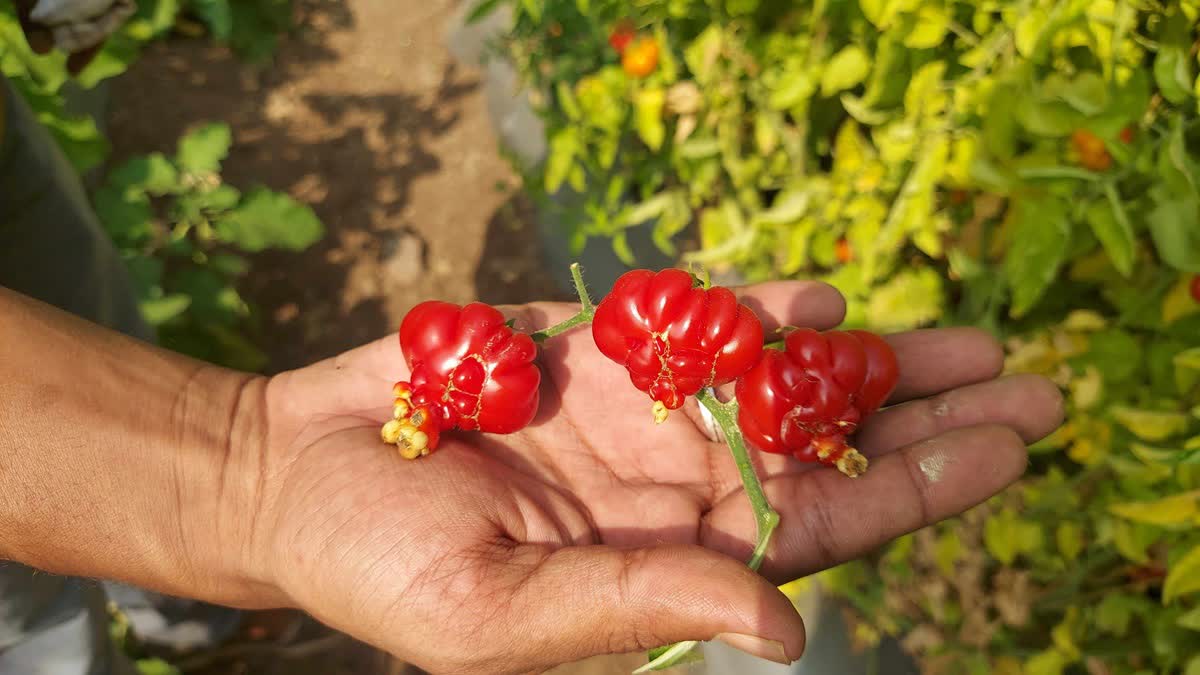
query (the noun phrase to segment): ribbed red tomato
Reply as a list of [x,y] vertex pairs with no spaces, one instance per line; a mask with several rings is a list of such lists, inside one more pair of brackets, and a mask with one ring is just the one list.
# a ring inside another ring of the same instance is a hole
[[448,302],[428,301],[415,306],[405,317],[398,332],[401,349],[411,370],[410,381],[397,383],[394,418],[382,431],[385,441],[397,443],[406,457],[426,454],[437,447],[441,431],[455,428],[504,434],[518,431],[532,421],[539,403],[540,372],[534,362],[536,347],[528,335],[513,331],[498,310],[486,304],[472,303],[462,307]]
[[620,276],[611,291],[597,307],[592,326],[594,341],[604,355],[628,369],[632,383],[655,401],[654,410],[656,422],[665,420],[667,411],[681,407],[686,397],[697,393],[701,388],[729,383],[752,367],[763,350],[763,329],[754,312],[738,302],[730,290],[722,287],[700,288],[686,271],[667,269],[656,273],[648,270],[635,270]]
[[768,452],[793,455],[801,460],[832,465],[848,475],[855,476],[866,470],[867,459],[848,444],[847,438],[855,432],[859,424],[883,404],[894,388],[898,377],[898,367],[894,351],[881,337],[866,331],[817,331],[810,329],[799,329],[787,334],[784,350],[766,350],[761,360],[736,383],[736,394],[739,405],[739,427],[751,443]]

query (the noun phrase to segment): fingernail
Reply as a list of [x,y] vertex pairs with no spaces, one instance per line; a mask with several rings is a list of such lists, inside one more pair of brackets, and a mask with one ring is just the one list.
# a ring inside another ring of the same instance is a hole
[[748,654],[774,662],[786,665],[792,662],[781,642],[751,635],[734,633],[723,633],[717,635],[715,639]]

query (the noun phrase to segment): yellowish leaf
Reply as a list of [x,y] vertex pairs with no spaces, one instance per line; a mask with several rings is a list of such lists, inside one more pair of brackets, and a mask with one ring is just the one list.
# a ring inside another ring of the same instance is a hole
[[1116,421],[1141,439],[1153,442],[1160,441],[1186,430],[1189,421],[1185,414],[1172,412],[1143,410],[1125,406],[1114,406],[1109,410]]
[[918,10],[915,19],[915,24],[904,40],[905,46],[915,49],[925,49],[935,47],[941,44],[949,27],[950,17],[946,9],[939,4],[923,3]]
[[1200,312],[1200,305],[1190,294],[1191,275],[1181,274],[1163,298],[1162,313],[1163,323],[1170,324],[1186,316]]
[[1077,524],[1067,521],[1059,524],[1056,533],[1056,541],[1060,554],[1069,561],[1074,561],[1077,557],[1084,547],[1082,530]]
[[1176,598],[1200,590],[1200,545],[1196,545],[1181,558],[1170,566],[1163,588],[1163,600],[1165,604]]
[[1088,332],[1102,330],[1107,327],[1108,321],[1104,316],[1097,312],[1092,310],[1075,310],[1070,312],[1062,324],[1063,328],[1073,331]]
[[1200,491],[1192,491],[1147,502],[1132,502],[1110,505],[1109,510],[1113,514],[1132,521],[1172,528],[1187,527],[1195,523],[1200,524]]
[[1077,409],[1084,410],[1092,408],[1101,398],[1103,391],[1103,379],[1098,369],[1093,366],[1088,365],[1083,375],[1072,379],[1069,385],[1071,393],[1071,400]]

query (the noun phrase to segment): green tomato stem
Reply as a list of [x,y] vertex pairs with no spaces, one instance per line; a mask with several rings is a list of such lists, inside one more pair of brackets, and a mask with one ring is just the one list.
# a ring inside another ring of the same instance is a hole
[[566,332],[577,326],[591,323],[595,313],[595,308],[588,292],[578,263],[572,263],[570,269],[576,292],[580,300],[581,308],[579,313],[557,324],[531,334],[531,338],[537,343],[541,343],[548,339]]
[[760,568],[771,539],[780,522],[780,516],[770,505],[749,456],[744,439],[737,424],[738,402],[732,399],[729,403],[721,403],[709,388],[696,394],[698,401],[710,412],[722,431],[738,469],[744,489],[754,511],[757,528],[757,538],[756,545],[747,564],[750,568],[756,571]]
[[[760,568],[774,533],[780,522],[780,516],[770,505],[749,456],[744,439],[737,424],[738,403],[734,399],[727,403],[720,402],[709,388],[697,393],[697,399],[711,414],[721,429],[739,472],[743,486],[755,515],[757,530],[756,544],[746,566],[756,571]],[[634,671],[635,675],[651,671],[662,670],[678,663],[697,645],[698,641],[686,641],[673,644],[656,658]]]

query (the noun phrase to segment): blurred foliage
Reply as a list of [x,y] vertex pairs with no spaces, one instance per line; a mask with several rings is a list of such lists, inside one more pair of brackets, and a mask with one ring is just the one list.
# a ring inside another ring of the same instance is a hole
[[[876,556],[825,573],[822,584],[848,599],[860,617],[853,634],[864,645],[895,634],[931,673],[1200,674],[1200,307],[1187,288],[1200,269],[1200,120],[1197,28],[1200,0],[819,0],[810,4],[766,0],[488,1],[477,6],[476,17],[503,6],[513,21],[498,50],[515,64],[546,127],[549,153],[544,164],[522,168],[534,194],[575,193],[576,199],[554,200],[575,245],[602,236],[630,263],[635,258],[626,238],[630,227],[649,227],[662,251],[753,279],[817,276],[838,286],[849,298],[848,324],[890,331],[928,325],[977,324],[1006,339],[1009,371],[1047,373],[1068,395],[1066,426],[1033,450],[1030,470],[1022,485],[958,519],[904,538]],[[648,77],[627,74],[608,36],[623,19],[660,45],[657,66]]]
[[250,329],[250,308],[235,289],[236,281],[246,273],[251,262],[240,253],[254,253],[268,248],[302,250],[322,237],[323,225],[310,208],[281,193],[259,188],[245,194],[220,180],[220,163],[230,149],[231,131],[224,123],[199,127],[181,139],[173,159],[158,153],[135,158],[113,169],[93,198],[97,214],[125,259],[138,293],[144,319],[157,328],[162,346],[223,365],[254,372],[265,365],[266,357],[245,335]]
[[[255,371],[265,365],[266,357],[247,336],[252,330],[251,310],[235,289],[236,280],[245,275],[250,263],[242,254],[270,248],[302,249],[319,239],[324,229],[312,210],[285,195],[260,188],[245,194],[222,181],[219,171],[231,143],[230,128],[220,123],[197,128],[182,139],[173,159],[157,154],[135,158],[106,172],[105,185],[96,192],[92,203],[121,254],[136,284],[144,318],[158,330],[160,342],[168,348],[231,367]],[[193,35],[206,29],[214,40],[228,44],[242,57],[255,60],[271,56],[279,33],[290,28],[291,0],[139,0],[136,14],[107,41],[97,55],[74,79],[67,74],[65,54],[36,55],[27,46],[11,3],[0,0],[0,70],[26,99],[79,172],[101,166],[110,148],[90,116],[69,114],[64,93],[69,84],[88,89],[127,70],[150,41],[165,38],[174,31]]]

